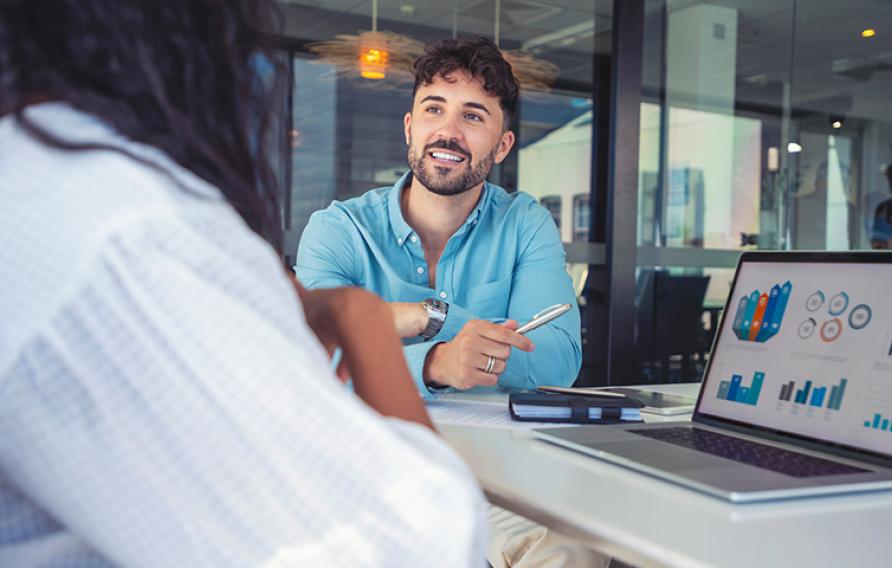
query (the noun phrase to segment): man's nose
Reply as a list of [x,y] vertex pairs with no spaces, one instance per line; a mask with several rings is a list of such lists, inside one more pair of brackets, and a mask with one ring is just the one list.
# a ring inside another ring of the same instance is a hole
[[447,116],[441,121],[436,133],[438,139],[461,142],[464,138],[460,123],[460,117],[456,116]]

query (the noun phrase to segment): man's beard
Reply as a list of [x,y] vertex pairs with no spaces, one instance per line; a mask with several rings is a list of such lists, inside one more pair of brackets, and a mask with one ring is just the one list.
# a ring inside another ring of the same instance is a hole
[[[445,196],[452,196],[461,194],[475,187],[485,180],[493,166],[498,149],[498,145],[474,167],[470,154],[463,149],[453,140],[439,140],[426,146],[420,156],[417,153],[410,134],[408,156],[408,162],[413,175],[422,185],[434,193]],[[425,168],[425,160],[429,158],[428,151],[438,148],[455,152],[465,157],[465,161],[457,168],[440,167],[434,164],[431,168]],[[458,177],[454,176],[455,170],[461,168]]]

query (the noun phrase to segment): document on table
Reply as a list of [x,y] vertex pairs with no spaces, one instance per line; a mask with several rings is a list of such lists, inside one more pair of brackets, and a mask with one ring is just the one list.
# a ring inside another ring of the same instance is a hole
[[[453,399],[427,401],[426,406],[432,421],[436,424],[448,424],[469,425],[514,430],[527,431],[533,428],[555,426],[555,423],[539,422],[520,422],[512,420],[508,408],[507,402],[498,402],[460,401]],[[560,424],[565,426],[570,424]]]

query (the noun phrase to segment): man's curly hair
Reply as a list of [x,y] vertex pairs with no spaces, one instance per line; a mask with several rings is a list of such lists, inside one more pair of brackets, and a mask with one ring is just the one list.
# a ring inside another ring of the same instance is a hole
[[423,55],[416,60],[413,67],[415,74],[413,97],[420,86],[431,84],[436,76],[444,78],[455,71],[461,70],[482,81],[485,90],[490,94],[498,97],[504,114],[503,129],[508,130],[510,121],[516,110],[519,87],[509,62],[505,59],[497,46],[491,41],[485,38],[470,40],[463,38],[448,38],[428,44]]

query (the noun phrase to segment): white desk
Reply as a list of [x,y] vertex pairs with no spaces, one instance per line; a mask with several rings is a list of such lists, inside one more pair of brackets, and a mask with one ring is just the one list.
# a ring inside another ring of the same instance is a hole
[[[793,500],[760,504],[734,505],[627,469],[533,439],[527,433],[501,429],[443,424],[438,426],[443,436],[469,464],[491,502],[581,540],[599,550],[636,566],[721,567],[869,567],[892,566],[892,492]],[[459,400],[506,400],[505,395],[450,395]],[[695,393],[698,385],[674,385],[663,392]],[[689,419],[689,415],[672,419]],[[647,416],[661,421],[666,418]]]

